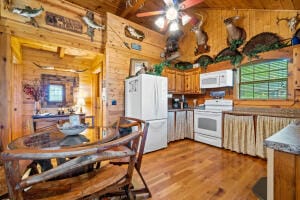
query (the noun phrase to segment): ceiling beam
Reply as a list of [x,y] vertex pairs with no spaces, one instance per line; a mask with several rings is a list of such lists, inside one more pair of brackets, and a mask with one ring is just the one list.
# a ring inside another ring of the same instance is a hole
[[18,38],[14,37],[11,37],[11,46],[14,57],[15,56],[17,63],[18,64],[22,64],[22,47],[20,41],[19,42]]
[[59,53],[59,58],[64,58],[65,52],[65,48],[63,47],[58,47],[57,50],[58,55]]
[[145,2],[147,0],[137,0],[137,2],[131,7],[127,8],[122,12],[120,16],[124,18],[128,18],[135,14],[138,10]]

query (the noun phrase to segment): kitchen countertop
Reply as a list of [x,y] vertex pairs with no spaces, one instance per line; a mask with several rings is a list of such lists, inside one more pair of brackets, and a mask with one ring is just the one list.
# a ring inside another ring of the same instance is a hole
[[169,108],[168,111],[169,112],[184,111],[192,111],[195,109],[193,108],[189,108],[177,109]]
[[226,114],[247,115],[259,115],[277,117],[282,117],[295,118],[299,118],[300,120],[300,109],[298,109],[292,108],[294,109],[288,108],[263,108],[245,107],[234,107],[234,109],[230,111],[224,111],[222,112]]
[[264,145],[269,148],[276,150],[285,152],[293,154],[300,155],[300,120],[295,121],[297,122],[292,123],[286,127],[275,134],[271,136],[264,141]]

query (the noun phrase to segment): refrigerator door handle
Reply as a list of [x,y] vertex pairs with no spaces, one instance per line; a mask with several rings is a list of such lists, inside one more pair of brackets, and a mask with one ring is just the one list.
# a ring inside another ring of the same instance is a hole
[[157,119],[158,106],[157,103],[157,98],[158,100],[157,95],[157,90],[158,92],[157,84],[157,80],[155,80],[155,115]]

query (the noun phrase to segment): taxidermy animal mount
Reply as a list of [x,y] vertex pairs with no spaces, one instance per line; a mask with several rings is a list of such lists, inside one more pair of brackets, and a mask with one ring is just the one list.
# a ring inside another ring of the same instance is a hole
[[196,38],[197,42],[197,47],[196,47],[194,52],[195,56],[199,55],[200,54],[209,52],[210,48],[207,44],[208,38],[208,36],[206,32],[202,29],[202,24],[203,26],[204,19],[203,15],[197,15],[201,17],[200,21],[198,20],[197,20],[198,22],[192,27],[191,31],[195,33]]
[[227,37],[227,43],[230,47],[231,45],[231,50],[234,50],[240,46],[246,38],[246,33],[244,29],[240,27],[239,27],[234,24],[236,20],[240,19],[240,17],[238,16],[233,16],[235,17],[231,17],[224,20],[224,24],[225,24],[228,36]]
[[87,24],[88,28],[87,31],[87,35],[90,36],[91,40],[92,42],[94,37],[94,32],[95,28],[97,30],[105,30],[105,25],[101,25],[97,24],[94,20],[94,13],[89,11],[87,11],[86,15],[82,17],[83,21]]
[[145,34],[143,32],[132,27],[127,25],[126,27],[125,25],[125,35],[130,38],[135,39],[139,41],[141,41],[145,38]]
[[288,22],[288,26],[291,32],[295,32],[297,26],[300,21],[300,19],[297,17],[300,15],[298,12],[297,15],[291,18],[278,18],[277,16],[277,24],[278,26],[279,22],[283,20]]
[[82,70],[67,69],[54,67],[55,66],[42,66],[34,62],[32,63],[41,69],[48,70],[62,71],[67,72],[80,73],[84,72],[88,70],[87,68]]
[[32,8],[29,6],[25,6],[25,8],[24,9],[18,8],[14,8],[12,9],[12,13],[14,13],[22,16],[28,18],[30,18],[30,21],[25,23],[28,23],[36,27],[39,27],[38,23],[36,22],[35,17],[41,15],[44,10],[45,9],[41,6],[38,10],[38,8]]

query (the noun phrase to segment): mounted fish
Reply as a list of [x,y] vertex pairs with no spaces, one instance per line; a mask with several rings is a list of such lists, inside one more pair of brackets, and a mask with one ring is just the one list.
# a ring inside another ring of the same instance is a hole
[[236,20],[240,19],[240,17],[238,16],[233,16],[235,17],[231,17],[224,20],[224,24],[225,24],[228,36],[227,37],[227,43],[230,47],[231,50],[234,51],[240,46],[242,45],[246,38],[246,33],[244,29],[240,27],[239,27],[234,24]]
[[94,13],[90,11],[87,11],[86,15],[82,17],[83,21],[87,24],[88,28],[87,29],[87,35],[90,36],[91,40],[92,41],[93,41],[94,35],[94,31],[95,29],[100,30],[105,30],[105,25],[101,25],[97,24],[94,20]]
[[42,66],[34,62],[32,63],[41,69],[48,70],[62,71],[67,72],[77,73],[81,73],[84,72],[88,70],[87,68],[82,70],[67,69],[61,68],[57,68],[53,66]]
[[202,18],[199,20],[197,19],[195,24],[192,28],[191,31],[195,33],[196,38],[197,42],[197,47],[195,48],[194,55],[196,56],[200,54],[209,52],[210,48],[207,44],[208,38],[208,36],[206,32],[202,29],[202,24],[203,26],[204,19],[203,15],[198,14],[196,14]]
[[125,32],[125,36],[139,41],[143,41],[144,37],[145,39],[145,34],[143,32],[132,27],[127,25],[124,30]]
[[299,15],[300,15],[298,12],[296,15],[297,16],[295,16],[291,18],[278,18],[277,16],[277,24],[278,26],[279,22],[283,20],[288,22],[288,26],[291,32],[295,32],[296,30],[296,28],[300,21]]
[[41,15],[44,10],[45,9],[41,6],[38,10],[38,8],[32,8],[29,6],[25,6],[25,8],[24,9],[18,8],[14,8],[12,9],[12,13],[14,13],[22,16],[28,18],[30,18],[30,21],[25,23],[28,23],[34,26],[35,27],[39,27],[39,26],[36,20],[35,21],[35,17]]

